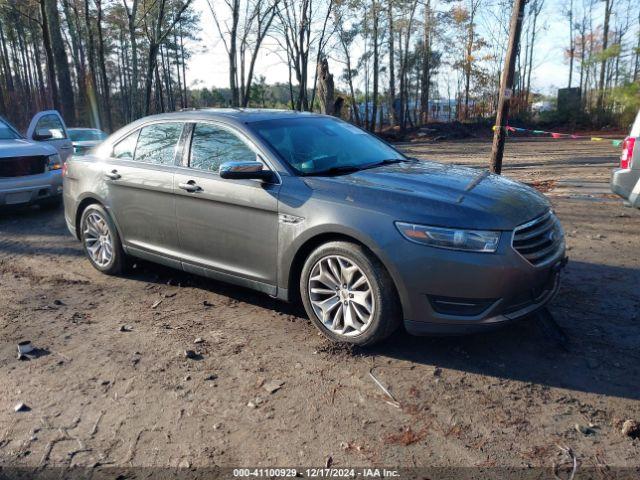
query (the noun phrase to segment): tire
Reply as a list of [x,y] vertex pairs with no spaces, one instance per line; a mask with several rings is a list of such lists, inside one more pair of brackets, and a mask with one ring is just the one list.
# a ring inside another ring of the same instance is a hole
[[[126,263],[126,259],[119,236],[114,224],[106,210],[100,204],[91,204],[85,208],[82,214],[80,222],[80,236],[84,251],[92,266],[101,272],[110,275],[117,275],[123,273]],[[101,252],[100,247],[106,252],[104,256],[92,252],[92,251]]]
[[[334,241],[322,245],[311,253],[304,264],[300,280],[300,291],[304,307],[311,320],[324,335],[333,341],[350,343],[361,346],[369,346],[384,340],[398,328],[401,322],[401,308],[394,284],[385,268],[377,258],[361,245],[344,241]],[[336,280],[339,275],[341,285],[337,285]]]
[[40,208],[43,210],[53,210],[57,209],[61,206],[62,202],[62,197],[60,196],[56,196],[39,202]]

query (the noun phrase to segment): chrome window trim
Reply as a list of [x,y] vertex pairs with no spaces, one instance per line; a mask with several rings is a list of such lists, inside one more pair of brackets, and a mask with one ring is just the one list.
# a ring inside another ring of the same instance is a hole
[[177,165],[178,168],[203,173],[215,175],[222,180],[219,175],[219,171],[211,171],[195,168],[190,166],[191,148],[193,137],[197,124],[208,124],[230,132],[238,136],[249,149],[259,156],[262,162],[276,177],[277,181],[269,183],[273,185],[278,184],[282,184],[282,179],[280,173],[274,167],[268,156],[260,146],[258,145],[242,131],[227,123],[221,121],[208,119],[194,119],[187,122],[193,125],[188,139],[185,143],[185,153],[187,157],[188,165]]
[[[185,128],[189,122],[189,121],[182,119],[178,119],[174,120],[154,120],[135,127],[118,137],[118,139],[111,142],[107,146],[109,149],[106,156],[111,160],[124,161],[131,162],[137,165],[149,165],[165,167],[173,167],[177,166],[177,160],[180,142],[184,134]],[[164,124],[166,123],[181,123],[183,128],[177,143],[176,144],[176,152],[174,150],[173,163],[168,165],[151,162],[147,162],[135,159],[135,149],[134,152],[134,158],[130,159],[125,159],[112,156],[114,148],[128,137],[137,132],[138,137],[136,140],[136,149],[141,130],[149,126],[157,124]]]

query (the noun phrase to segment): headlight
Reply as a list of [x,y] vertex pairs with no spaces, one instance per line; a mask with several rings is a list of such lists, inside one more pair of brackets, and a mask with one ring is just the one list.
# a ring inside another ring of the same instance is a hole
[[53,154],[48,157],[47,162],[47,168],[49,171],[54,170],[58,170],[62,168],[62,164],[61,157],[57,154]]
[[410,241],[435,247],[442,248],[475,252],[481,252],[492,253],[497,250],[501,232],[495,231],[465,230],[459,229],[452,229],[413,224],[401,222],[396,222],[395,225],[403,236]]

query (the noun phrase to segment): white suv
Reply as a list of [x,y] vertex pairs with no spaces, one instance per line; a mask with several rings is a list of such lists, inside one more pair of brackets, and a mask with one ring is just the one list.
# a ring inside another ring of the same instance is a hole
[[611,182],[611,188],[613,192],[623,197],[630,206],[640,208],[640,111],[637,116],[629,136],[624,140],[619,169],[614,170]]

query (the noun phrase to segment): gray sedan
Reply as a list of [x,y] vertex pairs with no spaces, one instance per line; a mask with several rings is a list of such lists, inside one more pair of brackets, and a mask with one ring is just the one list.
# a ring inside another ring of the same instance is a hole
[[565,261],[564,233],[546,198],[527,186],[487,172],[408,158],[388,144],[356,127],[332,117],[294,112],[259,110],[203,110],[146,117],[114,133],[89,156],[71,158],[64,181],[65,215],[69,230],[81,241],[92,266],[107,274],[122,273],[129,257],[138,257],[257,290],[286,301],[301,300],[309,316],[322,333],[332,339],[367,346],[385,338],[402,323],[413,334],[474,332],[527,316],[548,303],[558,289],[559,272]]

